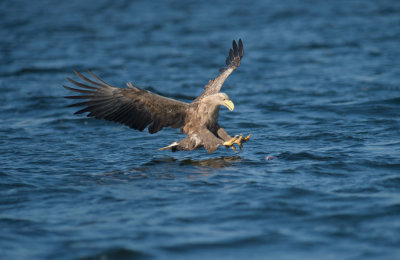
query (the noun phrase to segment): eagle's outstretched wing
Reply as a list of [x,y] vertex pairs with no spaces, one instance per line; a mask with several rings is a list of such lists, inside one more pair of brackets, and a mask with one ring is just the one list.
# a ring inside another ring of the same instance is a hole
[[219,92],[224,82],[231,73],[239,66],[244,53],[242,40],[240,39],[239,38],[238,45],[237,44],[235,40],[233,40],[232,45],[233,49],[231,49],[230,48],[228,57],[226,59],[226,65],[228,65],[224,68],[220,69],[221,74],[214,79],[215,80],[210,80],[208,84],[208,85],[205,86],[203,94],[196,99],[199,100],[209,95],[211,95]]
[[104,119],[124,124],[130,127],[141,131],[147,127],[150,133],[155,133],[159,131],[164,127],[181,128],[185,122],[186,112],[189,104],[155,94],[135,87],[130,83],[127,84],[128,88],[124,89],[112,86],[100,79],[89,71],[94,80],[88,78],[74,70],[75,74],[90,85],[81,83],[68,78],[69,81],[80,88],[74,88],[63,86],[69,90],[84,94],[80,96],[68,96],[65,98],[76,99],[87,99],[84,101],[69,106],[85,106],[87,107],[74,113],[77,114],[89,112],[87,116],[99,119]]

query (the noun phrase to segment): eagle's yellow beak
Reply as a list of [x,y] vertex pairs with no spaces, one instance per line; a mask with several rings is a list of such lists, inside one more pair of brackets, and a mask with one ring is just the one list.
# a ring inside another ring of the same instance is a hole
[[224,100],[223,103],[230,111],[233,111],[234,109],[234,103],[230,100]]

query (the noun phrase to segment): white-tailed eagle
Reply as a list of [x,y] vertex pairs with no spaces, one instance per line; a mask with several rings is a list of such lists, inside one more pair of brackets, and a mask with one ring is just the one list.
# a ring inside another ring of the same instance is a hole
[[83,94],[79,96],[68,96],[64,98],[83,100],[69,106],[86,106],[74,114],[89,112],[87,116],[116,122],[124,124],[134,129],[142,131],[147,127],[150,134],[158,132],[164,127],[180,128],[181,132],[187,135],[187,137],[160,149],[176,151],[180,150],[189,151],[203,147],[210,153],[222,146],[230,147],[235,150],[234,143],[241,148],[244,142],[248,141],[251,136],[243,137],[239,135],[232,137],[218,124],[219,109],[221,105],[226,106],[231,112],[234,108],[234,104],[225,93],[220,92],[221,87],[229,75],[239,66],[244,53],[242,40],[240,38],[237,44],[234,40],[226,61],[226,67],[220,70],[220,74],[206,85],[203,93],[192,102],[187,103],[161,96],[139,88],[128,82],[126,89],[115,87],[102,80],[89,71],[89,73],[94,79],[90,79],[74,70],[75,74],[86,83],[82,83],[66,78],[73,84],[80,88],[63,87],[69,90]]

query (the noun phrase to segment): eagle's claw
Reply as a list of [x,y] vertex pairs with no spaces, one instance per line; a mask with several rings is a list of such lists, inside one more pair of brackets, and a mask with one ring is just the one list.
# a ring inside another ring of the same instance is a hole
[[243,136],[241,135],[235,140],[234,144],[235,143],[240,147],[238,148],[242,149],[242,142]]
[[231,147],[236,153],[236,149],[234,145],[235,144],[237,144],[241,150],[243,146],[243,143],[247,142],[250,139],[251,135],[244,137],[241,135],[235,135],[233,138],[228,141],[224,142],[223,145],[227,147]]
[[245,137],[244,138],[241,134],[237,140],[236,139],[234,143],[236,143],[239,147],[241,150],[243,146],[243,143],[247,142],[250,139],[251,135],[249,135]]
[[250,139],[251,135],[250,133],[248,136],[247,136],[242,139],[242,143],[244,143],[248,141]]
[[233,145],[238,138],[238,135],[235,135],[233,138],[228,141],[225,141],[223,144],[224,146],[229,147],[233,147]]

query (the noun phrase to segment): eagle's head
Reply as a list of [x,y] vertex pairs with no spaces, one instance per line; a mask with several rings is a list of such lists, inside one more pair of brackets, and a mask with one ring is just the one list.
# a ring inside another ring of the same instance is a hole
[[234,109],[234,103],[230,100],[229,96],[225,93],[218,93],[210,95],[203,99],[203,102],[208,105],[215,106],[221,105],[225,106],[231,111],[235,110]]

